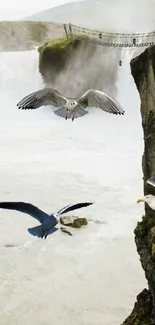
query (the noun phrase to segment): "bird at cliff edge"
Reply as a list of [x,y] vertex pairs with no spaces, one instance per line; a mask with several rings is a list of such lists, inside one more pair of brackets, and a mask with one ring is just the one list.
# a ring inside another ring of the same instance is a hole
[[[31,235],[46,239],[48,235],[53,233],[59,229],[55,227],[58,223],[58,217],[61,215],[73,210],[88,206],[94,204],[89,202],[79,203],[68,205],[62,208],[56,212],[51,214],[48,214],[44,212],[35,206],[29,203],[23,202],[0,202],[0,208],[5,209],[7,209],[19,211],[29,215],[39,221],[41,225],[32,228],[28,228],[28,231]],[[69,235],[73,235],[64,228],[62,226],[60,229],[64,232],[68,233]]]
[[[147,195],[142,198],[137,200],[137,203],[143,202],[147,203],[152,210],[155,210],[155,196],[151,194],[149,194]],[[147,183],[155,187],[155,176],[153,176],[147,180]]]
[[49,88],[45,88],[38,91],[32,93],[26,96],[17,104],[18,108],[23,110],[32,109],[36,109],[42,106],[50,105],[55,107],[59,107],[59,109],[55,110],[54,113],[59,116],[67,120],[71,117],[72,121],[76,118],[86,115],[89,112],[84,110],[87,107],[97,107],[101,109],[106,112],[118,115],[124,115],[125,112],[119,103],[114,99],[103,92],[98,90],[90,89],[85,92],[81,97],[77,98],[68,98],[64,96],[58,91],[55,89]]

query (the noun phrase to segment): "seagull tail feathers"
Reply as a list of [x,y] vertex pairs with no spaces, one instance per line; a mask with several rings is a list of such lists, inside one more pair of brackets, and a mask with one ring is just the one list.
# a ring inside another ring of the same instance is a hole
[[54,111],[55,114],[65,119],[66,118],[66,114],[65,109],[63,106],[62,108],[60,108]]
[[58,230],[58,228],[54,227],[47,229],[48,228],[43,226],[45,225],[40,225],[32,228],[28,228],[28,231],[31,235],[36,236],[39,238],[44,238],[42,237],[46,238],[49,235],[54,233],[54,232]]
[[89,111],[85,111],[85,110],[81,108],[76,112],[75,117],[76,118],[81,117],[89,113],[87,112]]
[[[54,111],[55,114],[65,119],[66,119],[66,111],[64,107],[60,108]],[[88,114],[88,112],[81,108],[75,113],[74,118],[76,118],[81,117],[87,114]],[[68,119],[69,119],[71,118],[71,114],[68,114]]]
[[40,225],[32,228],[28,228],[28,231],[31,235],[36,236],[39,238],[43,238],[42,237],[44,233],[44,230],[42,225]]

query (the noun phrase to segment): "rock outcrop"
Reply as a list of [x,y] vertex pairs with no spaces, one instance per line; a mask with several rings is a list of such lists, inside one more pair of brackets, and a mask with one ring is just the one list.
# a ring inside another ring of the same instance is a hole
[[86,218],[77,217],[75,216],[69,217],[70,216],[65,217],[61,216],[63,217],[60,217],[60,223],[63,225],[68,226],[74,228],[82,228],[80,227],[85,226],[89,223],[88,222]]
[[34,49],[34,46],[39,46],[45,42],[49,39],[52,39],[57,37],[61,37],[63,36],[65,32],[63,26],[63,24],[46,22],[32,21],[1,21],[0,24],[0,51],[19,51],[30,50]]
[[[144,194],[151,194],[155,195],[155,188],[146,183],[147,179],[155,174],[155,46],[152,46],[131,61],[131,71],[138,89],[141,101],[141,110],[142,122],[144,137],[144,153],[142,159],[142,166],[144,177]],[[146,278],[148,282],[148,289],[144,289],[137,297],[137,301],[131,314],[125,321],[123,325],[148,325],[155,324],[155,211],[151,210],[146,204],[145,209],[145,216],[143,216],[142,221],[138,223],[135,231],[135,240],[138,254],[139,254],[142,267],[144,270]]]
[[53,83],[53,82],[57,77],[58,74],[63,72],[66,68],[67,63],[76,55],[76,53],[80,46],[80,41],[77,39],[58,38],[58,39],[47,41],[44,45],[39,47],[38,50],[40,54],[39,61],[39,70],[44,80],[47,84]]
[[81,96],[83,92],[91,88],[103,90],[115,98],[117,90],[116,86],[118,67],[120,56],[120,52],[105,48],[105,47],[97,45],[80,38],[81,39],[63,38],[64,37],[53,40],[51,40],[38,48],[39,54],[39,70],[46,85],[55,88],[68,97]]

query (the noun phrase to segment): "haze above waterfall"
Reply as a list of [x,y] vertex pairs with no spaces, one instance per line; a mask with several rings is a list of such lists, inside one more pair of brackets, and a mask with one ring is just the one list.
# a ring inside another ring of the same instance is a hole
[[[84,217],[94,221],[98,220],[102,223],[89,222],[86,228],[73,230],[73,237],[58,232],[44,241],[34,238],[27,232],[27,228],[36,225],[36,221],[26,215],[12,211],[0,211],[0,256],[1,260],[0,277],[0,319],[2,324],[16,325],[39,325],[59,325],[64,324],[73,325],[120,325],[133,308],[136,295],[145,287],[146,283],[134,242],[134,229],[143,212],[143,206],[136,205],[136,199],[143,194],[141,160],[143,149],[143,139],[141,123],[139,95],[130,72],[130,59],[137,53],[132,49],[122,52],[123,64],[119,67],[118,62],[119,58],[117,49],[103,49],[103,54],[99,48],[88,66],[91,70],[94,63],[94,73],[98,84],[104,79],[103,88],[107,79],[106,91],[115,94],[116,98],[122,105],[126,112],[124,116],[115,116],[103,112],[97,108],[90,108],[89,114],[72,122],[63,119],[55,115],[51,107],[45,107],[32,111],[19,111],[16,105],[20,98],[45,86],[38,70],[38,51],[0,52],[0,111],[1,115],[0,130],[1,153],[0,158],[0,193],[1,201],[27,201],[50,213],[70,203],[88,200],[94,202],[93,206],[77,211],[76,215]],[[93,7],[95,2],[91,0],[89,16],[87,4],[81,2],[81,8],[76,15],[72,5],[66,5],[66,14],[63,13],[62,7],[58,8],[56,18],[60,17],[79,25],[85,23],[86,27],[94,28],[103,27],[118,30],[124,30],[149,31],[153,28],[153,1],[134,2],[134,8],[129,8],[129,2],[119,1],[96,1],[98,6]],[[82,80],[82,71],[77,71],[78,81],[76,77],[76,61],[66,72],[57,85],[65,83],[64,92],[67,86],[71,68],[74,85],[88,81],[91,85],[92,69],[90,74],[83,69],[84,76]],[[78,60],[78,69],[80,70],[80,60]],[[98,68],[103,66],[104,73]],[[105,8],[103,20],[103,7]]]
[[55,7],[41,12],[25,18],[31,20],[48,21],[66,23],[70,23],[80,25],[88,28],[92,28],[96,29],[99,28],[110,31],[131,32],[148,32],[155,29],[155,20],[154,16],[155,6],[155,0],[111,0],[107,1],[101,0],[94,0],[92,1],[82,1],[64,4],[58,7]]

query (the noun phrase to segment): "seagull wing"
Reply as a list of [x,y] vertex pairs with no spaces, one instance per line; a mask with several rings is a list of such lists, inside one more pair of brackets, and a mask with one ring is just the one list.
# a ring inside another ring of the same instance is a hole
[[21,202],[0,202],[0,208],[5,209],[15,210],[28,214],[39,221],[41,223],[42,223],[46,220],[47,223],[49,218],[49,222],[51,222],[51,220],[50,216],[35,206],[29,203]]
[[147,183],[155,187],[155,176],[153,176],[147,180]]
[[64,106],[67,101],[67,98],[65,97],[56,90],[51,88],[45,88],[38,91],[32,93],[24,97],[17,105],[19,109],[36,109],[42,106],[51,105],[56,107],[63,106]]
[[57,217],[60,215],[64,214],[70,211],[78,209],[84,207],[94,204],[90,202],[83,202],[85,203],[80,203],[68,205],[64,207],[55,213],[53,215]]
[[110,113],[118,115],[123,115],[125,112],[122,108],[120,104],[114,99],[103,92],[102,91],[90,89],[91,90],[86,91],[78,100],[79,104],[85,108],[88,106],[96,107],[100,108],[104,111]]

